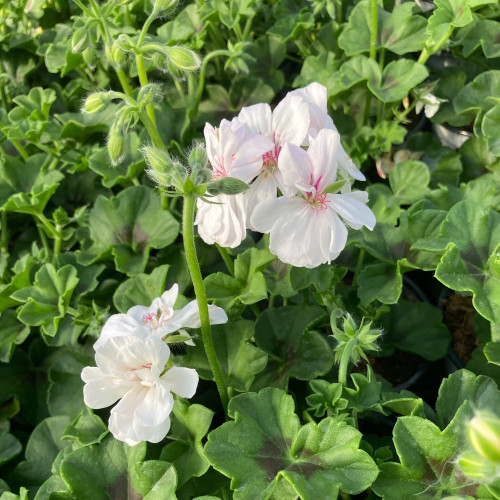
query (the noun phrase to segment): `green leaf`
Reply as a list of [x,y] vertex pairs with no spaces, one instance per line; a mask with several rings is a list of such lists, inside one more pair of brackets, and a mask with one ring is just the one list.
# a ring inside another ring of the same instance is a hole
[[189,405],[185,402],[181,400],[177,400],[172,411],[172,424],[167,437],[173,441],[162,448],[160,459],[173,464],[178,474],[178,486],[180,487],[192,477],[200,477],[209,469],[209,463],[204,454],[203,449],[202,440],[208,432],[212,421],[213,412],[204,406],[195,404]]
[[325,418],[317,425],[311,422],[301,427],[294,409],[293,399],[282,390],[267,388],[258,394],[250,393],[239,395],[230,401],[227,414],[236,421],[226,423],[210,433],[205,448],[206,456],[215,469],[230,477],[235,500],[257,500],[270,498],[279,486],[280,480],[288,482],[292,487],[283,499],[294,499],[298,495],[304,500],[319,498],[326,500],[337,498],[340,489],[353,495],[367,489],[377,476],[377,467],[368,454],[358,448],[361,434],[343,422],[339,422],[332,418]]
[[145,269],[151,248],[163,248],[172,243],[178,235],[179,229],[179,224],[169,212],[161,209],[160,197],[152,190],[143,186],[137,186],[123,190],[115,197],[109,199],[99,195],[89,215],[89,226],[92,245],[81,253],[78,260],[81,264],[86,265],[114,256],[116,269],[129,275],[138,274]]
[[473,303],[477,312],[493,323],[500,323],[500,312],[496,305],[500,300],[500,215],[474,202],[468,201],[462,201],[451,208],[442,227],[442,234],[449,242],[436,270],[436,278],[451,289],[458,291],[470,291],[473,295]]
[[430,175],[428,166],[422,162],[414,161],[405,161],[407,162],[398,163],[389,175],[389,182],[394,195],[398,200],[400,204],[410,204],[423,198],[429,190]]
[[312,269],[292,267],[290,274],[291,286],[298,291],[313,285],[317,292],[324,292],[329,289],[334,275],[332,266],[327,264],[323,264]]
[[[425,18],[413,14],[414,7],[413,3],[404,3],[395,6],[392,13],[387,12],[378,4],[377,9],[377,49],[386,49],[400,55],[410,52],[421,51],[426,38],[425,30],[426,24]],[[348,25],[339,38],[339,45],[345,52],[349,56],[370,52],[371,18],[371,5],[369,0],[363,0],[355,5],[349,16]]]
[[83,382],[81,378],[82,369],[87,366],[94,364],[93,356],[88,349],[84,349],[79,346],[74,346],[60,351],[59,356],[50,368],[48,374],[49,381],[50,383],[47,398],[48,407],[51,415],[67,415],[72,416],[78,413],[84,408],[83,394]]
[[57,170],[48,170],[44,168],[47,163],[47,155],[39,154],[30,157],[26,162],[22,162],[19,158],[6,155],[2,155],[0,163],[0,178],[3,182],[0,187],[0,207],[7,211],[13,211],[27,213],[41,213],[52,195],[58,187],[60,182],[65,176]]
[[36,274],[33,286],[27,287],[13,293],[11,298],[26,303],[18,309],[18,318],[27,325],[34,326],[41,326],[43,333],[53,338],[57,331],[60,321],[66,314],[72,294],[78,283],[77,271],[73,266],[69,265],[64,266],[58,270],[51,264],[45,264]]
[[22,446],[20,442],[13,435],[6,431],[0,429],[0,466],[6,463],[19,454],[22,450]]
[[166,278],[170,265],[163,265],[155,268],[149,275],[142,273],[126,280],[119,285],[113,296],[113,301],[115,306],[120,313],[126,313],[132,307],[136,305],[150,305],[154,299],[161,296],[165,290]]
[[500,366],[500,342],[488,342],[485,347],[484,349],[484,353],[489,362]]
[[107,427],[99,416],[95,415],[91,409],[85,407],[74,421],[64,430],[63,439],[74,443],[78,446],[86,446],[100,443],[109,432]]
[[310,55],[306,57],[302,66],[300,74],[295,79],[293,83],[293,87],[304,87],[313,82],[318,82],[326,87],[329,96],[335,95],[345,90],[338,77],[338,71],[342,62],[335,58],[335,54],[329,51],[316,55]]
[[463,46],[463,55],[468,58],[477,48],[481,47],[484,54],[487,58],[495,58],[500,56],[500,40],[497,38],[500,31],[500,22],[490,19],[482,19],[475,15],[473,15],[474,22],[457,32],[456,41]]
[[16,314],[13,310],[6,310],[1,316],[2,327],[0,331],[0,362],[8,363],[12,357],[16,346],[23,343],[29,335],[30,331],[29,327],[24,325],[18,321]]
[[489,377],[481,375],[477,376],[468,370],[462,369],[453,373],[442,381],[436,405],[436,413],[439,426],[443,429],[451,423],[455,415],[464,402],[468,400],[468,405],[461,417],[465,423],[469,419],[473,417],[476,410],[486,410],[498,415],[500,411],[500,393],[494,381]]
[[266,32],[269,34],[278,37],[285,42],[298,39],[300,36],[314,27],[314,16],[308,11],[296,13],[298,14],[284,16],[278,19],[276,23]]
[[67,444],[62,441],[63,430],[71,423],[69,418],[65,416],[48,417],[40,423],[34,430],[31,435],[27,445],[25,454],[26,460],[20,463],[15,470],[15,474],[24,485],[29,486],[34,486],[42,484],[51,474],[51,467],[59,452],[64,449]]
[[[254,323],[248,320],[242,319],[222,325],[214,325],[212,329],[215,348],[226,385],[232,387],[241,392],[247,391],[252,383],[256,374],[261,372],[266,365],[267,355],[259,348],[252,344],[251,340],[254,335]],[[202,378],[213,380],[213,375],[202,342],[197,340],[197,345],[189,349],[186,355],[182,356],[181,363],[185,366],[196,369]]]
[[498,157],[500,156],[500,140],[498,132],[500,125],[500,103],[486,112],[482,122],[481,129],[488,146],[489,151],[493,154]]
[[252,304],[267,298],[267,290],[264,276],[261,271],[276,258],[267,250],[258,250],[255,248],[251,248],[238,255],[234,263],[234,277],[221,273],[212,274],[205,278],[204,283],[208,299],[215,299],[216,303],[227,309],[238,302],[245,304]]
[[384,263],[377,263],[364,266],[358,277],[358,283],[357,294],[363,305],[368,305],[376,299],[384,304],[393,304],[397,302],[401,294],[402,288],[402,274],[399,265],[395,265]]
[[326,314],[323,309],[316,306],[299,307],[295,306],[287,306],[287,307],[267,309],[258,317],[255,328],[255,340],[258,346],[270,355],[270,361],[266,369],[256,381],[257,388],[266,385],[286,387],[289,378],[293,377],[302,380],[311,380],[328,372],[333,364],[333,353],[325,337],[317,332],[308,330],[326,318]]
[[156,460],[145,461],[146,449],[146,443],[142,443],[134,447],[130,447],[108,435],[99,445],[93,445],[80,448],[66,456],[61,462],[60,473],[71,492],[76,498],[84,500],[105,500],[123,498],[142,498],[146,500],[177,499],[175,494],[177,478],[174,467],[166,462]]
[[84,266],[78,263],[77,258],[77,254],[73,252],[67,252],[57,256],[57,261],[58,267],[62,267],[66,265],[70,265],[77,270],[79,281],[75,290],[78,295],[83,296],[95,290],[100,282],[96,279],[105,269],[105,264],[99,264]]
[[458,92],[453,101],[453,105],[456,112],[460,114],[465,113],[472,112],[474,117],[479,111],[486,111],[493,107],[500,99],[500,70],[489,70],[481,73]]
[[386,333],[383,339],[385,345],[391,345],[405,351],[413,352],[429,360],[436,360],[445,356],[451,339],[450,333],[442,321],[442,314],[440,310],[430,304],[422,302],[411,303],[402,299],[397,305],[393,306],[388,314],[382,316],[380,322]]
[[379,80],[368,80],[368,87],[382,102],[395,102],[403,99],[408,95],[409,91],[415,87],[428,77],[428,71],[426,67],[409,59],[398,59],[397,61],[393,61],[385,67]]

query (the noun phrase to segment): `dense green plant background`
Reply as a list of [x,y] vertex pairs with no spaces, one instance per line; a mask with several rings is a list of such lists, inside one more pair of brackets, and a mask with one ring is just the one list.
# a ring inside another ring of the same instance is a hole
[[[361,494],[360,498],[500,498],[500,487],[481,478],[470,479],[462,474],[456,459],[468,446],[463,428],[477,409],[500,413],[500,202],[500,6],[496,0],[438,0],[434,2],[296,1],[213,0],[182,3],[149,26],[147,40],[153,49],[134,52],[134,45],[153,5],[147,0],[73,2],[69,0],[11,0],[0,5],[0,202],[1,222],[0,301],[0,499],[230,498],[245,499],[327,499]],[[174,351],[176,364],[194,367],[204,379],[193,401],[176,403],[171,430],[164,443],[129,448],[106,433],[107,411],[92,412],[83,406],[81,368],[94,364],[92,345],[107,317],[137,304],[148,304],[176,281],[184,299],[194,297],[180,236],[180,200],[163,198],[147,175],[139,146],[152,142],[142,124],[117,132],[125,159],[114,168],[111,129],[119,105],[111,103],[94,115],[79,112],[88,93],[103,89],[135,92],[148,83],[137,77],[141,60],[150,82],[162,85],[153,105],[160,134],[172,155],[182,158],[201,134],[206,120],[214,125],[254,102],[277,103],[289,90],[317,81],[328,88],[329,108],[347,151],[368,179],[369,204],[379,221],[373,231],[352,232],[347,249],[334,263],[310,270],[281,265],[267,249],[267,239],[251,235],[230,255],[235,267],[230,273],[215,248],[197,242],[208,298],[226,310],[231,322],[214,328],[214,339],[226,382],[233,392],[226,424],[202,346]],[[369,366],[361,365],[344,386],[338,383],[333,338],[339,312],[370,320],[385,331]],[[200,55],[201,67],[193,72],[155,47],[185,46]],[[418,102],[429,104],[429,92],[441,99],[439,111],[430,118],[416,113]]]

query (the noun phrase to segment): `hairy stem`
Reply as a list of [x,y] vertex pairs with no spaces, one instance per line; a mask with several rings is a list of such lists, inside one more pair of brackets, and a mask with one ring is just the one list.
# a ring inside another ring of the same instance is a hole
[[348,366],[351,355],[353,349],[357,343],[357,338],[351,338],[345,347],[340,360],[338,375],[338,381],[344,385],[346,385],[347,380],[347,376]]
[[199,264],[196,253],[193,225],[194,217],[194,212],[196,197],[192,194],[184,195],[183,220],[183,237],[185,253],[198,305],[201,323],[202,338],[205,350],[225,412],[229,401],[227,389],[224,383],[222,373],[215,350],[212,338],[208,307],[203,281]]
[[216,246],[231,276],[234,276],[234,264],[226,249],[217,244],[216,245]]

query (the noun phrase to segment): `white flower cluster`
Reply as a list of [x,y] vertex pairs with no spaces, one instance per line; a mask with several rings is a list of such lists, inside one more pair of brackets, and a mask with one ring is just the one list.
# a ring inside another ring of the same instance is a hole
[[355,166],[342,147],[339,134],[327,112],[327,89],[316,82],[308,86],[288,93],[272,112],[269,104],[258,104],[243,108],[238,116],[231,121],[223,120],[217,129],[207,123],[204,130],[208,157],[213,169],[213,178],[233,177],[252,184],[246,193],[235,195],[219,194],[207,203],[199,199],[196,221],[199,233],[205,242],[233,248],[239,245],[245,236],[247,228],[264,233],[270,233],[270,250],[284,262],[297,266],[312,268],[335,259],[345,246],[347,238],[346,225],[354,229],[364,226],[372,230],[376,222],[374,215],[366,205],[368,197],[365,191],[350,191],[353,180],[365,180],[364,176]]
[[[85,367],[81,375],[84,382],[84,400],[86,405],[95,409],[105,408],[120,400],[111,411],[109,429],[115,438],[133,446],[143,441],[158,442],[164,438],[170,427],[170,415],[174,402],[172,393],[190,399],[195,393],[199,378],[196,370],[183,367],[168,366],[170,349],[163,340],[170,334],[183,328],[196,328],[201,326],[197,301],[192,301],[180,310],[173,310],[178,294],[178,285],[176,284],[160,297],[153,300],[151,306],[134,306],[125,314],[115,314],[108,319],[94,347],[97,367]],[[223,324],[229,319],[223,309],[209,305],[210,324]]]

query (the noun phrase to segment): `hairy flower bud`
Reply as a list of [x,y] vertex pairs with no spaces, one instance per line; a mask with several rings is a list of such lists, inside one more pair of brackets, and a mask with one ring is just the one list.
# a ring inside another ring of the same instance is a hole
[[208,186],[208,193],[215,195],[221,194],[234,195],[245,192],[249,187],[245,182],[235,178],[229,177],[224,177],[212,182]]
[[150,146],[146,146],[141,150],[149,167],[147,172],[150,177],[162,187],[167,187],[174,186],[178,191],[183,191],[184,181],[187,173],[185,167],[180,163],[172,160],[167,153],[157,148]]
[[89,40],[88,29],[84,27],[76,29],[72,37],[72,52],[77,53],[82,52],[87,46]]
[[85,62],[88,66],[94,66],[94,64],[96,60],[96,52],[94,48],[89,46],[84,51],[83,49],[82,55]]
[[112,165],[116,165],[120,163],[123,159],[125,152],[125,131],[122,127],[113,125],[110,130],[108,138],[107,147],[108,153],[112,163]]
[[176,46],[172,47],[165,47],[165,50],[171,62],[174,66],[180,70],[185,71],[194,71],[199,68],[201,63],[200,59],[197,54],[193,51],[184,47]]
[[110,98],[107,92],[97,92],[89,95],[86,99],[84,104],[83,111],[90,114],[96,113],[100,111],[110,102]]
[[156,13],[160,15],[164,13],[168,12],[176,8],[178,4],[178,0],[155,0],[153,9]]
[[486,414],[478,414],[467,424],[467,434],[469,441],[477,453],[483,457],[494,462],[500,463],[500,418]]
[[113,65],[117,67],[121,67],[125,64],[126,60],[126,51],[122,47],[120,42],[114,41],[109,54],[110,61]]
[[478,481],[487,483],[496,477],[496,465],[473,451],[469,451],[462,454],[459,459],[459,465],[465,475]]

